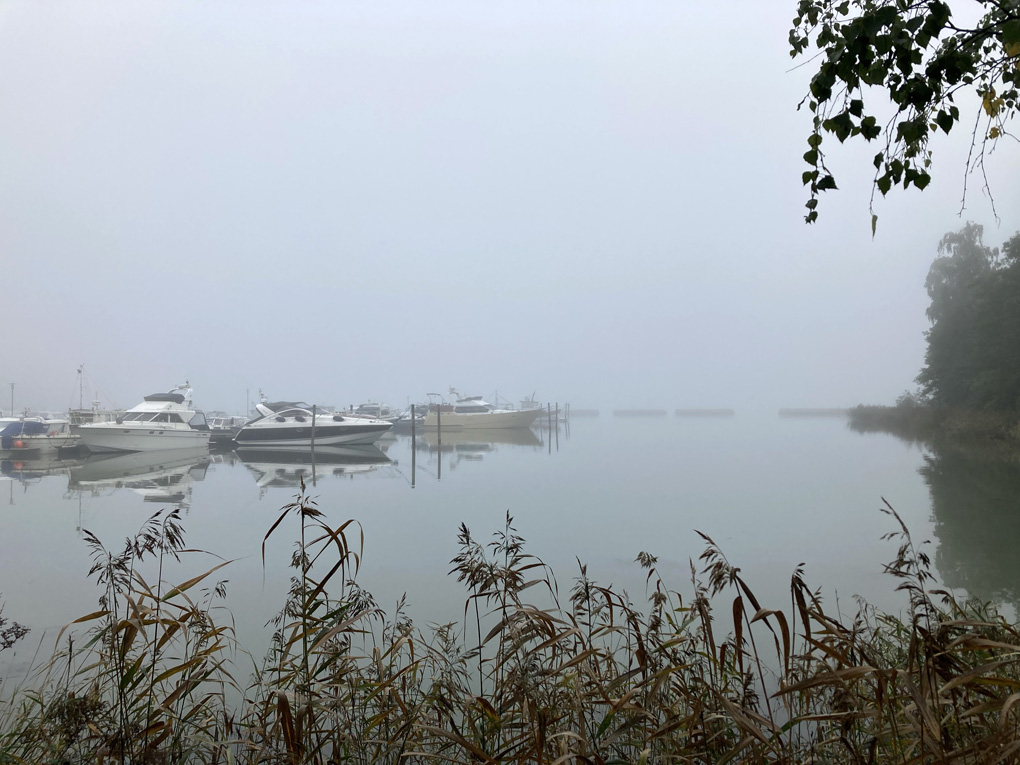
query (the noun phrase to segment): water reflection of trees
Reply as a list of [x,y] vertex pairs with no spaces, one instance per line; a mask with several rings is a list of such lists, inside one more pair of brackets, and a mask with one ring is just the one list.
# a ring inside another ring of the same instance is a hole
[[967,450],[960,448],[937,448],[926,457],[920,472],[930,490],[935,531],[939,541],[935,562],[943,583],[952,588],[960,588],[979,598],[1020,608],[1020,457],[984,450]]

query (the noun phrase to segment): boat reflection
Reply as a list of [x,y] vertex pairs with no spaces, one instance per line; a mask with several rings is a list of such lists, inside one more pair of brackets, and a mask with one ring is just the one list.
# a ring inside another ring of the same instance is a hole
[[44,478],[51,476],[69,476],[71,469],[84,464],[84,457],[76,454],[69,455],[56,452],[49,452],[40,454],[30,459],[13,458],[0,460],[0,475],[12,482],[18,482],[25,488],[40,481]]
[[529,428],[509,428],[507,429],[485,429],[443,430],[440,437],[439,432],[432,430],[425,430],[419,438],[419,448],[422,443],[428,451],[453,451],[466,454],[476,453],[482,454],[488,451],[495,451],[498,445],[509,445],[529,447],[542,447],[542,440]]
[[238,448],[236,453],[254,476],[261,493],[274,488],[297,488],[303,479],[307,486],[324,477],[351,477],[373,471],[382,465],[391,464],[391,459],[376,445],[333,445],[329,446],[317,446],[314,450]]
[[107,491],[125,488],[142,495],[145,502],[185,505],[190,503],[191,484],[204,479],[210,462],[208,448],[204,445],[197,448],[90,455],[81,465],[70,469],[68,492],[88,493],[95,496]]

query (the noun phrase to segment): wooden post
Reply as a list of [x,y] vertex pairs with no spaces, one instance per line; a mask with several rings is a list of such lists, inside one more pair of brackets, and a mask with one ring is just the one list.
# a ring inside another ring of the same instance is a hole
[[416,434],[415,411],[415,405],[411,404],[410,408],[411,418],[411,444],[412,448],[411,463],[411,484],[412,490],[415,486],[416,462]]
[[553,437],[552,428],[552,415],[551,404],[547,404],[547,412],[548,434],[547,432],[548,440],[548,453],[551,454],[552,450],[552,441]]
[[437,423],[438,460],[437,479],[441,479],[442,453],[441,426],[441,409],[442,403],[436,405]]
[[315,445],[315,424],[317,409],[317,405],[313,404],[312,409],[311,438],[312,480],[313,487],[316,485],[316,475],[315,452],[314,453]]

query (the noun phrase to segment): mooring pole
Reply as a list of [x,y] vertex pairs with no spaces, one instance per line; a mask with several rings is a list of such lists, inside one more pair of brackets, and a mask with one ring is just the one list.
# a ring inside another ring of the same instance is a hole
[[312,470],[312,481],[314,487],[316,482],[315,445],[315,425],[317,405],[313,404],[312,409],[311,438],[311,448]]
[[412,451],[411,458],[412,462],[411,467],[412,476],[411,477],[411,482],[412,490],[415,486],[416,464],[416,434],[415,411],[415,405],[411,404],[410,408],[411,424],[411,431]]

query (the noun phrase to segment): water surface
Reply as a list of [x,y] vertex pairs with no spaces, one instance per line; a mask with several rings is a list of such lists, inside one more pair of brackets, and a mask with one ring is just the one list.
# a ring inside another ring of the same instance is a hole
[[[1016,542],[1020,535],[1018,466],[962,455],[936,455],[888,435],[852,433],[841,418],[779,418],[773,413],[739,413],[729,418],[578,418],[552,435],[547,430],[444,436],[442,450],[433,435],[418,439],[413,463],[410,437],[390,437],[368,452],[319,456],[315,466],[257,455],[161,455],[158,466],[141,457],[64,467],[34,478],[6,465],[13,478],[0,485],[0,584],[6,616],[34,629],[12,664],[24,667],[40,639],[51,640],[62,625],[94,609],[99,593],[86,576],[93,561],[82,531],[88,529],[115,551],[156,510],[180,507],[189,545],[233,561],[215,576],[227,580],[228,601],[243,643],[260,652],[269,634],[263,625],[281,608],[292,571],[287,566],[299,532],[296,519],[286,520],[261,551],[265,534],[305,477],[308,492],[334,526],[354,518],[353,540],[365,539],[358,580],[387,611],[406,593],[409,613],[419,624],[456,620],[462,616],[466,593],[449,573],[461,523],[485,543],[510,514],[529,551],[551,565],[565,594],[583,561],[594,580],[626,589],[634,601],[645,599],[644,574],[633,560],[641,550],[654,554],[671,586],[689,595],[690,567],[705,547],[697,531],[709,535],[741,571],[764,605],[787,607],[790,574],[803,563],[808,582],[850,611],[856,594],[886,610],[899,610],[904,602],[881,567],[895,555],[896,543],[879,539],[897,525],[878,510],[888,500],[919,542],[928,540],[937,575],[951,586],[1010,604],[1017,602]],[[192,552],[169,575],[175,582],[212,566],[220,559]]]

